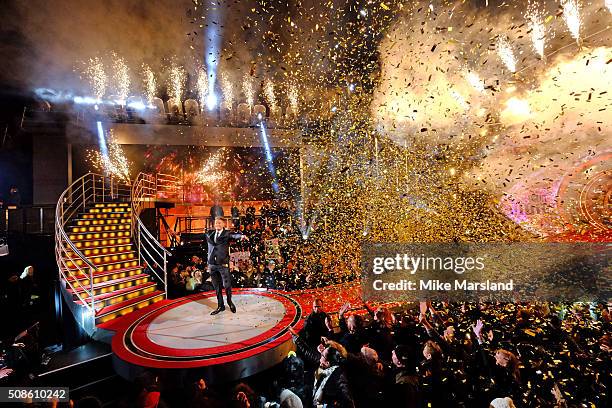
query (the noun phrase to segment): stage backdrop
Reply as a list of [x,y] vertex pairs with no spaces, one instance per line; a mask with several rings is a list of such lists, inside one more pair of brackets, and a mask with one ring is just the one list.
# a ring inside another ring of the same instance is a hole
[[[251,147],[172,146],[154,145],[122,145],[121,147],[131,164],[131,177],[135,177],[140,171],[169,174],[179,177],[184,185],[186,193],[185,200],[194,203],[211,201],[217,198],[223,201],[232,200],[267,200],[277,198],[283,199],[294,197],[300,193],[299,148],[273,148],[268,156],[263,148]],[[90,152],[98,148],[93,145],[76,145],[73,157],[73,166],[75,178],[89,171],[100,171],[93,168]]]

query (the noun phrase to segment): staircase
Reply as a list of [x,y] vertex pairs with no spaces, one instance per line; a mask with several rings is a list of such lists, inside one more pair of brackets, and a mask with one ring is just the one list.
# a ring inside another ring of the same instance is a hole
[[[80,324],[88,334],[93,335],[99,325],[164,299],[166,295],[166,251],[143,226],[138,216],[143,207],[142,188],[133,189],[131,184],[110,179],[105,176],[89,173],[71,185],[61,196],[56,211],[56,256],[64,299]],[[151,258],[150,253],[162,255]],[[132,205],[134,199],[139,202],[136,206]],[[139,192],[140,196],[134,197],[135,191]]]
[[[90,293],[93,293],[93,303],[95,311],[95,324],[103,323],[141,308],[164,298],[164,292],[157,290],[157,285],[143,269],[139,262],[137,253],[133,250],[131,242],[131,209],[127,203],[96,203],[89,206],[73,220],[68,232],[68,237],[82,253],[97,269],[93,274],[93,286],[89,275],[81,273],[71,260],[67,262],[67,280],[71,282],[74,289],[67,286],[68,292],[72,294],[76,304],[83,305],[92,301]],[[91,287],[89,294],[84,288]]]

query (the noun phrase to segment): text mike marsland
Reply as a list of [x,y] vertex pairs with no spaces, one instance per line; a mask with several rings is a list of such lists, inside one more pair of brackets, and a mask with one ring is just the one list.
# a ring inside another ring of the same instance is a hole
[[377,291],[451,291],[455,290],[472,291],[514,291],[514,283],[512,279],[506,282],[497,282],[488,280],[482,281],[454,280],[454,282],[441,281],[436,279],[424,280],[420,280],[416,281],[403,279],[395,282],[385,282],[379,279],[372,282],[373,289]]
[[419,256],[414,256],[407,254],[396,254],[395,256],[389,257],[374,257],[372,263],[372,270],[374,274],[379,275],[385,272],[394,271],[408,271],[411,275],[415,274],[418,270],[429,271],[433,270],[444,271],[453,271],[458,274],[463,274],[465,271],[476,270],[482,271],[485,267],[484,258],[480,257],[467,257],[463,256],[453,257],[431,257],[423,255]]

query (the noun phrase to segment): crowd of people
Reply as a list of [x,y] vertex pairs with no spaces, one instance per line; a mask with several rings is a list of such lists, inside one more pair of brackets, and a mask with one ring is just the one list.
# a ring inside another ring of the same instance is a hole
[[[326,408],[412,407],[418,408],[457,407],[509,408],[516,407],[610,407],[612,334],[612,304],[492,303],[422,303],[375,307],[345,304],[338,310],[327,310],[323,300],[316,298],[300,332],[290,329],[295,348],[279,365],[237,384],[211,385],[208,378],[194,378],[179,386],[150,372],[142,376],[129,393],[118,397],[116,406],[145,408],[164,407],[190,407],[194,408],[227,407],[251,408],[296,407]],[[235,242],[232,251],[246,256],[234,258],[230,266],[235,287],[253,287],[294,290],[325,286],[354,279],[359,270],[358,265],[350,267],[353,273],[339,273],[335,258],[320,253],[315,240],[307,240],[291,212],[268,207],[263,209],[268,216],[255,216],[254,211],[232,213],[232,228],[248,236],[250,240]],[[172,265],[169,276],[170,296],[175,297],[213,289],[203,249]],[[26,307],[33,298],[32,267],[9,279],[16,289],[2,299],[18,307]],[[76,407],[101,407],[102,403],[93,396],[74,402]],[[15,382],[15,375],[7,365],[0,372],[0,386],[8,380]],[[15,350],[24,349],[20,344],[13,344]]]
[[[354,280],[358,274],[358,265],[351,268],[344,268],[344,273],[333,273],[341,268],[334,264],[333,257],[321,255],[316,237],[305,239],[298,218],[294,216],[291,205],[286,202],[264,203],[256,216],[255,207],[239,208],[235,205],[231,207],[231,224],[226,222],[226,226],[247,236],[249,240],[237,242],[232,245],[232,252],[245,255],[241,257],[232,258],[229,266],[234,287],[251,287],[288,290],[294,290],[327,286]],[[169,272],[170,292],[173,297],[183,296],[198,291],[212,290],[212,285],[205,261],[206,256],[204,243],[196,249],[196,253],[175,261]],[[225,216],[222,207],[216,203],[210,210],[211,218]]]
[[450,407],[490,408],[535,407],[608,407],[610,403],[612,337],[610,333],[612,306],[587,304],[559,305],[547,304],[415,304],[389,309],[383,307],[351,310],[351,305],[344,304],[337,313],[328,313],[322,300],[316,299],[301,331],[291,330],[296,349],[274,370],[265,373],[265,383],[252,379],[226,387],[209,385],[206,378],[195,378],[179,390],[166,388],[164,380],[149,373],[140,378],[131,399],[124,399],[118,406],[155,407],[185,406],[195,408],[234,407],[244,408],[303,407],[322,408],[399,407],[403,408]]

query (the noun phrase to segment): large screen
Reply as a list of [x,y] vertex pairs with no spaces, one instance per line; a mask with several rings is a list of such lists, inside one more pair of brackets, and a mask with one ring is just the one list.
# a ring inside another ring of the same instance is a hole
[[[169,174],[179,178],[184,187],[185,201],[192,202],[209,202],[215,199],[224,200],[253,200],[286,199],[299,194],[300,182],[300,169],[299,150],[273,148],[268,155],[263,148],[253,147],[220,147],[172,145],[122,145],[121,147],[130,164],[130,174],[133,179],[140,171]],[[81,146],[73,153],[75,174],[83,174],[88,171],[98,171],[90,160],[91,152],[97,150],[97,146]]]

